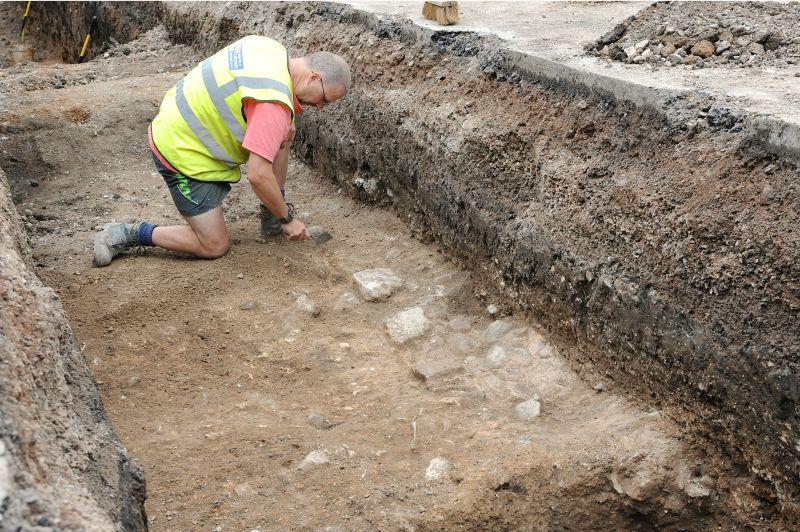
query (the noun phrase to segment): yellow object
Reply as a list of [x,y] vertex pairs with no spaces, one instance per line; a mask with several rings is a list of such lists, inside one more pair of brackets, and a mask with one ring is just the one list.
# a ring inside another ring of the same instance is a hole
[[425,18],[435,21],[442,25],[450,25],[457,24],[459,20],[458,1],[425,1],[422,13]]
[[95,30],[97,21],[97,17],[93,16],[91,21],[90,28],[84,40],[79,56],[79,61],[82,61],[88,48],[89,44],[91,40],[91,37]]
[[90,42],[91,38],[90,34],[87,33],[85,37],[83,45],[79,55],[79,57],[83,58]]
[[25,29],[31,5],[31,0],[28,0],[24,14],[19,35],[21,43],[24,43]]
[[233,43],[202,62],[168,91],[164,98],[159,112],[151,126],[153,141],[156,147],[169,163],[183,174],[197,180],[237,182],[241,177],[239,166],[248,159],[249,152],[242,147],[246,125],[243,115],[242,100],[246,98],[281,103],[289,109],[294,120],[293,88],[288,66],[288,54],[286,48],[276,41],[266,37],[251,35]]

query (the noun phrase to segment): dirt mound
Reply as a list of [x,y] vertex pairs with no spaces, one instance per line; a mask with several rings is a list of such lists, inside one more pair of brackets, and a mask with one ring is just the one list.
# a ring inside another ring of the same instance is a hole
[[794,68],[800,60],[800,7],[797,3],[723,2],[659,2],[630,17],[588,47],[592,53],[616,61],[667,67],[686,65],[697,67],[749,68],[753,67],[785,69]]

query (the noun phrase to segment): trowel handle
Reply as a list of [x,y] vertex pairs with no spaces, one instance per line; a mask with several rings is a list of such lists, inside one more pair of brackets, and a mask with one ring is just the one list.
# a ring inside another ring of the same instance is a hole
[[85,38],[81,51],[79,55],[79,61],[82,61],[86,52],[91,39],[91,37],[95,30],[97,21],[97,16],[93,16],[91,21],[90,28]]

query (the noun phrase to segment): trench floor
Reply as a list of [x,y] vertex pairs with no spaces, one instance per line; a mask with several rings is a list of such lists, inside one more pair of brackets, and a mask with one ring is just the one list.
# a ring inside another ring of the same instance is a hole
[[[287,193],[304,220],[325,227],[335,238],[324,246],[258,238],[257,200],[245,180],[234,187],[225,204],[234,249],[217,261],[193,260],[158,251],[119,258],[105,269],[91,267],[91,237],[102,222],[144,219],[157,223],[181,223],[160,177],[154,170],[146,152],[146,128],[166,90],[184,73],[193,59],[189,51],[169,48],[129,59],[113,57],[81,65],[31,65],[6,71],[30,87],[4,106],[2,121],[18,125],[23,133],[3,138],[3,150],[19,155],[7,170],[18,209],[25,219],[40,276],[59,293],[96,379],[108,414],[121,440],[145,472],[148,488],[147,512],[152,530],[326,530],[406,529],[447,524],[455,515],[481,511],[482,503],[515,498],[514,480],[533,476],[543,491],[538,503],[545,512],[558,512],[561,494],[589,485],[616,497],[623,489],[614,475],[630,479],[688,467],[676,429],[657,413],[623,402],[608,381],[582,382],[538,327],[511,316],[492,317],[480,299],[487,291],[435,249],[412,238],[402,220],[390,212],[366,207],[338,193],[336,185],[304,165],[292,163]],[[356,297],[352,274],[370,268],[390,268],[404,285],[385,302],[367,302]],[[431,327],[420,337],[400,345],[388,336],[385,320],[411,307],[421,307]],[[515,406],[536,397],[541,402],[541,416],[522,420]],[[314,317],[297,302],[305,295],[321,310]],[[56,90],[52,79],[80,80]]]

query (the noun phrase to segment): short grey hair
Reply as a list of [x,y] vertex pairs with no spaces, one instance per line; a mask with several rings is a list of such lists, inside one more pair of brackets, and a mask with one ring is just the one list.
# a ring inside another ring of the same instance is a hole
[[308,67],[312,70],[321,74],[325,82],[343,86],[348,93],[351,86],[351,75],[349,66],[345,60],[339,55],[325,51],[320,51],[306,55],[304,58]]

